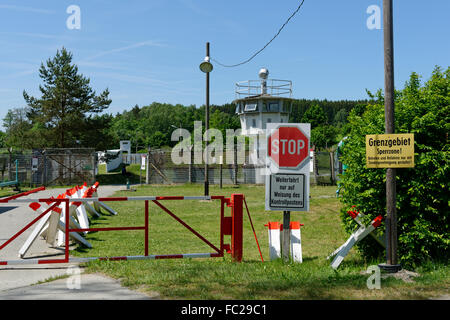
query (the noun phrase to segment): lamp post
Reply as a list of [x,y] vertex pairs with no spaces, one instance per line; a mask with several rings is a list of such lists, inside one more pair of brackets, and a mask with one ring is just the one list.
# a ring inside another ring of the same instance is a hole
[[175,129],[178,129],[179,130],[178,134],[179,132],[179,142],[181,139],[181,129],[182,131],[181,121],[179,127],[177,127],[174,125],[170,124],[171,127]]
[[[206,42],[206,56],[203,62],[199,65],[200,70],[206,74],[206,94],[205,117],[205,132],[208,132],[209,126],[209,73],[213,70],[213,66],[210,62],[209,51],[209,42]],[[204,191],[204,195],[207,196],[209,195],[208,164],[208,157],[204,157],[205,161],[205,172]]]

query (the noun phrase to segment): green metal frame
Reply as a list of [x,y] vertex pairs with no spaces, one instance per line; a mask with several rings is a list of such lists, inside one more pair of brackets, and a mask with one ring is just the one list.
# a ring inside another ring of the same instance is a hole
[[19,189],[18,169],[18,159],[15,160],[16,167],[16,171],[15,180],[11,181],[6,181],[0,182],[0,187],[15,186],[16,186],[17,189]]

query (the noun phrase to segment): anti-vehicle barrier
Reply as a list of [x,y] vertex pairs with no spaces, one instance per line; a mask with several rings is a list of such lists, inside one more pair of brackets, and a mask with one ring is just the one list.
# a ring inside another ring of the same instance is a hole
[[362,215],[361,213],[354,211],[348,211],[347,213],[352,216],[352,217],[360,226],[356,231],[351,234],[347,241],[327,257],[327,261],[328,260],[335,255],[335,257],[331,263],[331,267],[334,269],[337,269],[352,247],[357,243],[363,239],[368,235],[372,233],[382,222],[382,216],[378,216],[374,219],[371,222],[367,227],[362,222],[358,217],[358,215]]
[[269,222],[265,226],[269,227],[268,228],[269,250],[269,256],[270,260],[275,260],[279,258],[281,258],[281,252],[280,231],[280,226],[279,222],[275,221],[276,222]]
[[[283,234],[281,231],[283,230],[283,225],[276,221],[274,222],[269,222],[264,226],[268,227],[269,237],[269,252],[270,260],[281,258],[281,245]],[[301,236],[300,227],[304,225],[297,221],[291,221],[289,226],[290,234],[290,256],[294,262],[302,263],[302,257]]]
[[[33,259],[0,261],[0,265],[31,264],[77,263],[95,260],[133,260],[156,259],[190,258],[223,257],[225,252],[230,253],[234,262],[238,262],[242,261],[243,248],[243,206],[244,196],[241,194],[232,194],[230,198],[222,196],[146,196],[124,197],[100,197],[70,198],[66,197],[54,198],[26,199],[14,199],[9,201],[39,203],[45,203],[50,206],[44,210],[40,210],[38,216],[12,237],[0,246],[0,250],[41,219],[58,207],[63,208],[62,212],[69,213],[71,204],[92,202],[100,204],[110,201],[144,201],[145,205],[144,215],[145,217],[145,226],[108,227],[102,228],[93,228],[71,227],[70,214],[64,214],[64,222],[58,224],[60,231],[63,225],[64,233],[65,254],[63,259]],[[215,251],[211,253],[195,253],[160,255],[148,255],[149,217],[149,204],[151,201],[190,231]],[[121,230],[143,230],[145,234],[144,243],[144,255],[130,256],[102,257],[74,258],[69,256],[69,237],[78,233],[96,231],[118,231]],[[192,228],[160,202],[171,200],[220,200],[220,246],[218,248]],[[231,216],[225,216],[225,206],[231,207]],[[231,235],[230,244],[225,244],[225,236]],[[2,201],[0,198],[0,203],[8,201]]]
[[[366,215],[362,213],[357,210],[355,205],[353,205],[352,208],[352,210],[347,211],[347,212],[359,226],[364,226],[364,224],[363,220]],[[376,235],[375,232],[371,232],[370,235],[371,236],[382,246],[385,248],[386,246],[384,239],[384,235]]]
[[[39,217],[34,220],[29,224],[0,246],[0,250],[6,246],[34,224],[37,224],[19,251],[19,257],[23,258],[30,247],[39,235],[43,236],[48,244],[53,246],[58,232],[58,246],[64,243],[65,220],[64,216],[66,212],[63,205],[59,205],[48,203],[46,204],[52,208],[45,208],[45,204],[41,204],[37,202],[33,202],[28,206],[36,212],[40,213]],[[79,227],[78,221],[88,227],[88,219],[84,210],[84,206],[79,202],[72,202],[69,208],[69,214],[70,226]],[[76,186],[57,196],[57,199],[68,198],[79,190],[86,190],[83,195],[84,198],[94,192],[98,186],[98,183],[88,189],[86,183],[82,186]],[[41,191],[46,187],[40,187],[35,189],[8,197],[0,198],[0,203],[7,203],[15,199]],[[79,235],[72,232],[69,236],[78,242],[88,247],[93,247],[86,240]],[[32,198],[21,202],[26,202],[33,201]],[[73,219],[75,215],[77,220]],[[85,205],[89,205],[86,201]],[[84,216],[80,215],[84,212]]]
[[[46,242],[51,246],[55,246],[55,241],[57,246],[62,246],[65,241],[65,220],[66,210],[64,210],[64,205],[54,206],[49,213],[44,215],[39,221],[32,232],[19,251],[19,257],[24,258],[24,256],[39,235],[45,238]],[[71,202],[68,213],[70,226],[74,228],[89,228],[89,221],[86,210],[92,214],[101,215],[87,202]],[[76,186],[57,196],[57,199],[61,199],[66,198],[70,199],[75,197],[90,198],[96,191],[98,187],[98,182],[91,187],[87,187],[86,182],[81,186]],[[43,214],[51,203],[47,203],[47,208],[42,204],[38,202],[33,202],[28,206],[36,212]],[[76,233],[70,232],[69,237],[91,249],[91,244],[82,237]],[[11,199],[2,199],[3,203]],[[82,233],[86,234],[87,232]]]

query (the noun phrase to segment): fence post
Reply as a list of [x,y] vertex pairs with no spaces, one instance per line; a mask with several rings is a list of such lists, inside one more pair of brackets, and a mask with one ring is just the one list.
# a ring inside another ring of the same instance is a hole
[[334,154],[333,152],[329,152],[330,160],[330,172],[331,176],[330,181],[331,179],[331,184],[334,185],[335,183],[335,176],[334,159]]
[[234,154],[234,184],[237,185],[238,183],[237,179],[238,175],[238,171],[237,154],[237,146],[234,142],[233,146]]
[[8,151],[9,151],[8,169],[8,181],[12,180],[11,175],[11,170],[12,154],[12,147],[10,147]]
[[314,173],[315,181],[316,185],[319,185],[318,179],[319,175],[318,160],[318,154],[315,147],[314,148],[313,154],[314,168]]
[[223,166],[223,155],[221,155],[220,158],[220,174],[219,178],[220,176],[220,180],[219,184],[221,190],[223,186],[223,172],[222,174]]
[[231,247],[231,252],[232,258],[234,262],[241,262],[243,253],[243,194],[232,194],[231,197],[232,224]]
[[189,183],[192,183],[193,181],[192,176],[193,178],[193,163],[194,153],[194,149],[191,145],[190,150],[190,158],[189,162],[188,175]]
[[[43,159],[43,170],[42,181],[42,185],[46,186],[47,184],[47,160],[46,155],[44,152]],[[45,150],[44,151],[45,153]]]
[[[69,168],[73,168],[74,167],[72,161],[72,153],[69,153],[68,156],[68,166]],[[72,176],[72,171],[70,170],[68,170],[68,182],[69,180],[68,184],[72,184],[73,174]],[[64,162],[64,160],[66,159],[62,159],[63,164]]]
[[150,184],[150,166],[149,168],[150,162],[150,153],[151,149],[149,145],[148,148],[148,150],[146,160],[146,184]]

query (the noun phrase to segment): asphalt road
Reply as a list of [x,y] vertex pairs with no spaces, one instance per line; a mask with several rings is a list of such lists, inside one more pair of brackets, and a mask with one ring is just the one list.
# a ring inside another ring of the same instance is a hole
[[[30,299],[37,300],[82,300],[86,299],[96,300],[156,299],[158,295],[149,295],[129,290],[121,286],[119,282],[102,275],[90,274],[83,274],[83,270],[73,263],[68,264],[20,265],[0,266],[0,300],[14,300],[21,299],[26,300]],[[28,203],[18,203],[11,202],[7,204],[0,204],[0,245],[6,241],[36,217],[36,213],[28,207]],[[39,237],[31,247],[23,259],[56,259],[64,257],[64,248],[52,248],[43,240]],[[18,252],[21,247],[32,231],[33,226],[0,251],[0,260],[19,260]],[[63,193],[66,189],[48,189],[22,198],[44,198],[54,196]],[[107,197],[126,187],[123,186],[100,186],[97,193],[101,197]],[[48,282],[49,278],[55,281]]]

